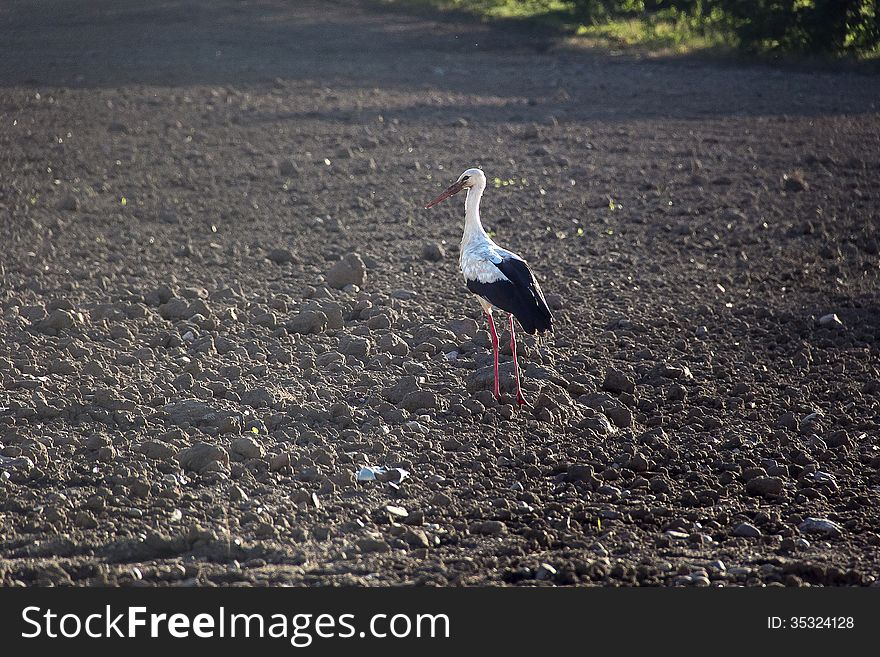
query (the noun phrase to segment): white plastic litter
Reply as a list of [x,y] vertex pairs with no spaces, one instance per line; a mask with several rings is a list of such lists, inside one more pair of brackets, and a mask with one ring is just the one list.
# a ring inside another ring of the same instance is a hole
[[377,479],[377,474],[382,474],[388,471],[382,467],[373,467],[363,466],[357,474],[357,481],[372,481]]
[[363,466],[358,472],[356,477],[357,481],[371,481],[378,480],[387,483],[395,488],[405,479],[409,476],[410,472],[402,468],[394,468],[390,469],[380,466]]

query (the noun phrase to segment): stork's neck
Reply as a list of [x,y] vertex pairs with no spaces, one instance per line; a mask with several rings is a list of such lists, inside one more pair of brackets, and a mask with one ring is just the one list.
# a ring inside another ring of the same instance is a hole
[[465,202],[465,220],[462,244],[466,244],[474,239],[482,237],[487,237],[481,223],[479,205],[484,189],[484,185],[478,185],[468,189],[467,196]]

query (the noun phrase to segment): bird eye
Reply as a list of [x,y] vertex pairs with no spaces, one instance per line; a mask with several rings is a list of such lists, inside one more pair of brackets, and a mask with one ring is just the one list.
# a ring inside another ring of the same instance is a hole
[[464,176],[462,179],[462,181],[464,181],[468,180],[470,176]]

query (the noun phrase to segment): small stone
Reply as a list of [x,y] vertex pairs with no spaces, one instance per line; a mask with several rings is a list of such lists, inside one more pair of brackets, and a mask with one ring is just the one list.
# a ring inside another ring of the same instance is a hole
[[98,522],[94,515],[88,511],[80,510],[76,515],[74,519],[74,524],[79,527],[86,529],[94,529],[98,527]]
[[757,495],[768,498],[774,498],[779,496],[783,493],[784,487],[784,483],[782,479],[778,477],[758,476],[749,480],[746,484],[745,489],[747,494],[753,495]]
[[453,503],[450,497],[444,493],[440,492],[436,492],[431,499],[431,504],[438,507],[443,508],[449,507]]
[[344,336],[340,341],[339,348],[339,352],[345,355],[361,359],[364,359],[369,356],[371,349],[371,344],[369,340],[365,338],[357,336]]
[[827,536],[840,536],[843,532],[842,527],[829,519],[823,518],[808,517],[797,526],[800,532],[812,534],[819,534]]
[[171,423],[179,426],[192,425],[207,425],[216,427],[222,431],[228,431],[235,428],[235,421],[234,414],[226,412],[218,412],[209,404],[197,399],[186,399],[167,404],[162,408],[169,416]]
[[349,285],[363,286],[366,280],[366,266],[360,255],[356,253],[350,253],[339,260],[327,273],[325,277],[327,285],[333,288],[342,289]]
[[477,322],[472,319],[467,318],[463,319],[456,319],[450,320],[447,324],[448,328],[457,336],[462,336],[472,340],[476,336],[479,328]]
[[89,510],[99,513],[105,510],[107,504],[105,498],[100,495],[91,495],[85,500],[84,507]]
[[791,192],[800,192],[808,189],[808,185],[805,180],[802,173],[799,171],[795,171],[783,175],[782,180],[783,190]]
[[383,508],[388,515],[398,519],[406,518],[409,514],[405,508],[399,506],[391,505],[387,505]]
[[381,390],[381,394],[384,399],[394,404],[398,404],[409,394],[415,391],[419,391],[419,381],[415,376],[409,375],[400,379],[395,385],[387,387]]
[[819,318],[818,322],[820,327],[832,329],[841,329],[845,327],[841,319],[836,314],[832,313],[831,314],[827,314]]
[[263,448],[256,440],[249,436],[246,436],[235,439],[232,443],[230,447],[232,453],[236,454],[246,459],[257,458],[262,458],[263,454]]
[[426,534],[423,530],[412,528],[406,531],[400,538],[412,548],[426,548],[430,547],[430,543]]
[[169,460],[175,456],[177,452],[176,448],[169,444],[153,440],[141,444],[140,450],[146,457],[153,460],[164,461]]
[[266,257],[272,262],[280,265],[290,263],[295,261],[295,256],[289,249],[281,248],[277,248],[270,250]]
[[622,493],[621,489],[615,486],[607,484],[599,486],[596,492],[600,495],[608,497],[614,500],[619,499]]
[[409,352],[409,346],[402,338],[392,333],[387,333],[379,337],[377,344],[379,351],[395,356],[406,356]]
[[234,502],[241,502],[248,501],[248,497],[246,493],[237,485],[232,485],[228,490],[228,495],[230,500]]
[[751,538],[757,538],[763,534],[758,528],[751,524],[746,522],[743,522],[734,527],[731,533],[733,536]]
[[290,454],[286,452],[274,455],[269,460],[269,466],[271,471],[275,472],[279,471],[291,465],[291,461]]
[[438,404],[437,396],[434,392],[425,390],[418,390],[407,393],[398,405],[402,408],[411,412],[414,412],[421,409],[428,409],[426,410],[436,409]]
[[435,242],[428,242],[423,245],[422,252],[422,257],[429,262],[438,262],[442,260],[446,257],[445,249],[439,244]]
[[256,315],[253,319],[253,323],[259,326],[262,326],[274,330],[277,325],[277,316],[272,312],[264,312]]
[[565,476],[565,481],[570,482],[585,482],[589,483],[595,480],[595,475],[593,466],[588,464],[572,464],[568,466]]
[[633,394],[635,389],[635,385],[631,378],[622,372],[610,367],[606,374],[603,384],[603,389],[613,393],[625,393]]
[[187,301],[178,297],[173,297],[168,302],[163,304],[158,307],[158,312],[163,319],[173,321],[191,318],[195,313],[190,310],[190,306]]
[[183,469],[201,473],[209,472],[224,469],[229,466],[229,456],[226,450],[221,447],[202,442],[198,442],[191,447],[183,450],[178,454],[178,459]]
[[550,309],[555,310],[562,310],[565,306],[565,302],[563,298],[560,294],[551,292],[545,295],[546,302]]
[[469,528],[472,533],[490,536],[506,534],[507,530],[506,526],[503,522],[491,520],[471,524]]
[[[34,468],[34,463],[30,458],[23,456],[12,457],[0,456],[0,471],[4,472],[14,470],[25,472],[27,472]],[[0,478],[0,483],[2,483],[2,478]]]
[[542,563],[538,568],[535,575],[535,579],[544,581],[545,580],[552,580],[556,576],[557,572],[556,568],[551,565],[547,563]]
[[62,196],[57,205],[57,209],[65,211],[74,212],[79,209],[79,200],[72,194],[67,194]]
[[288,158],[286,158],[277,163],[278,169],[280,174],[284,176],[290,176],[295,174],[299,172],[299,167],[296,162]]
[[320,311],[312,310],[304,310],[293,317],[287,322],[286,327],[291,333],[306,334],[314,334],[321,333],[327,328],[328,322],[328,318],[326,314]]
[[777,426],[788,429],[792,431],[799,431],[799,422],[797,417],[794,413],[788,412],[779,417],[777,421]]
[[647,459],[641,453],[636,453],[628,460],[626,467],[635,472],[646,472],[650,465]]
[[391,548],[388,543],[380,538],[366,537],[358,540],[356,544],[361,553],[382,553],[389,552]]
[[627,428],[632,426],[633,419],[632,412],[626,406],[614,404],[616,405],[609,405],[605,410],[606,415],[618,428]]
[[55,335],[60,331],[70,329],[83,322],[82,315],[68,310],[57,308],[50,313],[46,318],[41,320],[34,325],[35,329],[40,332]]
[[656,493],[670,493],[670,487],[669,483],[665,477],[661,476],[656,476],[650,480],[649,485],[650,490]]

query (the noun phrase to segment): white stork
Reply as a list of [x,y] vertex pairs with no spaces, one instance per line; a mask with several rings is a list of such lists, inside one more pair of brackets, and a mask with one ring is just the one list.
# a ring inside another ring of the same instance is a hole
[[552,331],[552,316],[540,287],[525,260],[517,254],[498,246],[488,235],[481,224],[479,208],[481,198],[486,186],[486,177],[481,169],[472,168],[465,171],[454,184],[424,207],[428,209],[464,189],[468,189],[465,204],[465,222],[460,248],[460,267],[468,289],[477,295],[488,320],[492,340],[494,360],[494,397],[501,399],[498,371],[499,342],[492,314],[494,307],[509,313],[511,345],[515,373],[517,402],[521,406],[526,403],[521,390],[514,331],[514,316],[527,334],[542,334],[546,331]]

